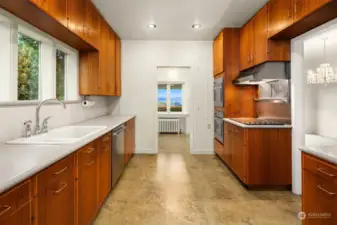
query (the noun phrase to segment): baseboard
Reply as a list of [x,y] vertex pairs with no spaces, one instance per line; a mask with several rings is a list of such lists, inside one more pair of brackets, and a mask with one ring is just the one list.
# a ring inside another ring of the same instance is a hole
[[200,155],[213,155],[215,154],[214,149],[191,149],[191,154]]
[[135,154],[157,154],[157,152],[153,149],[139,149],[141,148],[135,150]]

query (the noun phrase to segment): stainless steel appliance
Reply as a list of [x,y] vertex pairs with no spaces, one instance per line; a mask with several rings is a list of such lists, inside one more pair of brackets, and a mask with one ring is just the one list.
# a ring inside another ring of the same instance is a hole
[[219,111],[215,111],[214,114],[214,135],[215,139],[216,139],[223,144],[224,142],[224,112]]
[[239,77],[232,82],[236,85],[258,85],[264,83],[266,83],[279,80],[289,80],[291,76],[290,69],[290,63],[288,62],[267,62],[262,64],[261,64],[254,67],[241,72],[240,73]]
[[125,142],[124,137],[125,125],[123,124],[112,131],[113,138],[112,139],[112,188],[113,186],[114,188],[118,181],[124,170],[124,140]]
[[217,107],[223,107],[224,105],[224,78],[222,77],[214,80],[214,106]]

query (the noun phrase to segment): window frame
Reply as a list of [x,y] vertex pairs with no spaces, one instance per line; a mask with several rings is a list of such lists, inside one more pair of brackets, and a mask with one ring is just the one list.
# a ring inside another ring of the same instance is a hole
[[[184,90],[185,82],[173,81],[175,82],[158,82],[157,85],[157,113],[160,114],[185,114],[185,108],[186,110],[184,95]],[[182,111],[180,112],[172,112],[171,109],[171,85],[181,85],[182,99]],[[159,111],[158,108],[158,86],[161,85],[166,85],[167,95],[167,101],[166,106],[167,104],[167,110],[165,111]]]
[[[10,44],[10,50],[5,52],[10,53],[9,62],[10,62],[5,71],[11,71],[3,75],[6,79],[4,84],[0,86],[2,96],[0,96],[0,105],[33,105],[38,104],[43,100],[50,98],[56,98],[56,48],[66,54],[65,61],[65,98],[64,102],[69,103],[76,103],[81,101],[78,89],[79,84],[79,80],[78,76],[79,72],[79,52],[75,49],[47,34],[42,31],[2,9],[0,9],[0,23],[5,25],[10,30],[3,32],[9,33],[6,38],[6,42],[1,42],[1,44]],[[18,34],[19,32],[40,42],[39,53],[39,87],[38,100],[18,100]],[[69,76],[69,72],[75,76]]]

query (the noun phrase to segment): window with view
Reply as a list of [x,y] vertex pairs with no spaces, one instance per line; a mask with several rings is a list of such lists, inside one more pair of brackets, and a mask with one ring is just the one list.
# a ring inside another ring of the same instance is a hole
[[159,84],[158,87],[158,112],[182,112],[183,110],[183,97],[182,84]]
[[39,84],[40,50],[40,42],[21,33],[18,33],[18,100],[39,100]]
[[65,79],[66,69],[65,65],[66,61],[66,54],[63,52],[59,50],[56,50],[56,98],[60,100],[65,100]]

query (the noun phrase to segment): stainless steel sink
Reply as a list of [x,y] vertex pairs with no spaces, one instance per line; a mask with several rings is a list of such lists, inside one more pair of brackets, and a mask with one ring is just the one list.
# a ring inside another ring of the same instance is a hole
[[107,128],[106,126],[67,126],[51,130],[50,132],[34,136],[27,138],[22,138],[10,141],[5,144],[20,145],[61,145],[72,144],[78,142]]

